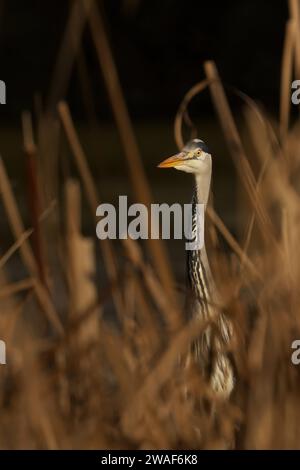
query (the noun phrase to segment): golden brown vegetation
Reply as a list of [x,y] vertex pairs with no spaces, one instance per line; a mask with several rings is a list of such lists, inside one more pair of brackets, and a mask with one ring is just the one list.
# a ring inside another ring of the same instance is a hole
[[[83,27],[88,21],[128,164],[133,193],[138,201],[150,204],[152,198],[101,18],[93,1],[78,1],[73,4],[55,71],[47,108],[38,113],[36,145],[30,113],[23,113],[23,135],[30,185],[31,228],[26,230],[2,159],[0,163],[1,198],[15,242],[0,259],[1,275],[0,300],[0,335],[7,343],[8,364],[0,367],[0,448],[196,448],[298,448],[300,443],[299,369],[291,364],[291,342],[300,335],[299,299],[300,271],[300,234],[299,161],[300,121],[289,126],[290,86],[294,53],[300,49],[298,1],[292,1],[283,61],[280,122],[277,127],[249,98],[241,96],[245,102],[245,123],[248,154],[236,126],[214,62],[204,63],[206,80],[192,89],[183,101],[175,122],[175,137],[179,148],[183,143],[181,131],[183,117],[191,126],[186,107],[196,93],[208,88],[238,175],[241,197],[248,220],[244,238],[240,243],[229,233],[219,216],[209,207],[210,256],[224,300],[222,307],[231,318],[235,327],[235,335],[229,349],[236,367],[235,391],[229,401],[224,403],[215,397],[196,366],[182,367],[179,360],[206,325],[196,320],[186,323],[166,252],[159,240],[150,240],[144,250],[133,240],[123,240],[121,262],[115,245],[109,240],[99,242],[100,256],[95,255],[95,240],[84,237],[81,232],[81,199],[86,198],[93,220],[100,201],[85,152],[80,142],[67,104],[61,101],[80,43]],[[62,140],[68,143],[71,158],[76,167],[78,179],[61,179],[58,171],[59,147]],[[18,283],[10,283],[5,264],[17,253],[21,256],[27,275]],[[105,267],[107,281],[98,287],[94,280],[97,262]],[[219,252],[217,239],[219,235],[225,238],[232,252],[230,258]],[[115,322],[108,321],[103,313],[108,304],[115,313]]]

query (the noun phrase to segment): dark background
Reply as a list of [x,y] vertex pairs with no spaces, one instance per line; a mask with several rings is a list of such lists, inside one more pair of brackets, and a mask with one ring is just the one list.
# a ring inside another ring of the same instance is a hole
[[[235,0],[214,2],[201,0],[105,0],[103,4],[108,31],[124,91],[131,115],[135,118],[173,117],[180,99],[190,86],[203,77],[202,62],[207,59],[214,59],[225,82],[241,89],[271,109],[276,110],[278,99],[282,47],[288,10],[286,1]],[[39,92],[44,95],[49,88],[54,62],[65,25],[70,2],[66,0],[54,0],[50,2],[38,0],[2,0],[0,12],[0,78],[7,82],[7,107],[0,109],[2,120],[14,120],[23,108],[31,106],[34,93]],[[102,120],[110,119],[111,115],[104,88],[99,79],[99,69],[88,31],[84,34],[84,49],[88,65],[97,115]],[[68,93],[68,99],[77,117],[85,118],[77,75],[73,74]],[[207,111],[208,103],[204,98],[200,113]]]
[[[215,61],[224,84],[234,86],[251,96],[276,117],[278,113],[282,51],[288,10],[288,1],[235,0],[221,2],[181,0],[104,0],[100,5],[143,162],[155,202],[189,202],[193,188],[191,176],[173,170],[165,171],[157,169],[157,162],[177,151],[173,131],[174,116],[181,100],[190,87],[204,78],[203,62],[211,58]],[[7,104],[0,106],[0,153],[3,157],[26,226],[30,226],[27,198],[28,186],[23,148],[20,116],[24,109],[30,109],[35,117],[34,96],[47,97],[52,79],[54,66],[62,39],[72,0],[0,0],[0,78],[7,84]],[[82,48],[87,65],[91,109],[87,110],[77,67],[74,66],[66,97],[76,123],[76,127],[103,202],[118,202],[118,195],[133,195],[123,150],[113,118],[89,29],[85,27]],[[213,187],[215,208],[236,237],[244,231],[238,228],[248,216],[239,210],[240,190],[234,168],[207,90],[194,100],[190,109],[198,130],[198,135],[209,144],[213,158]],[[172,261],[180,276],[185,265],[181,240],[167,243],[172,255]],[[83,231],[95,237],[95,227],[88,210],[84,205],[83,214]],[[231,93],[227,94],[240,130],[241,102]],[[4,239],[12,236],[0,205],[1,233]],[[63,135],[60,162],[72,160]],[[71,164],[69,170],[79,177]]]

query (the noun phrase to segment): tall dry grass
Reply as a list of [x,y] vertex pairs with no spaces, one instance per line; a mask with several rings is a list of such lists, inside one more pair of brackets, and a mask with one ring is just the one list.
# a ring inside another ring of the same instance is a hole
[[[31,228],[26,230],[3,160],[0,164],[1,196],[15,242],[0,259],[1,274],[0,301],[0,335],[7,343],[7,366],[0,366],[0,448],[125,448],[197,448],[300,448],[300,370],[291,363],[291,342],[300,337],[299,295],[300,275],[300,237],[299,162],[300,122],[289,125],[290,99],[289,92],[293,65],[299,63],[299,1],[290,1],[291,14],[284,51],[279,123],[275,125],[250,99],[241,95],[245,102],[245,127],[251,155],[238,131],[214,62],[204,63],[205,81],[193,88],[184,99],[175,121],[175,136],[178,146],[182,147],[182,123],[192,124],[187,112],[189,102],[195,94],[208,88],[238,175],[241,197],[248,220],[241,242],[235,239],[211,206],[208,210],[211,261],[223,299],[222,308],[232,320],[236,332],[227,350],[235,363],[236,375],[235,391],[229,401],[219,401],[193,363],[183,367],[179,359],[207,325],[198,320],[186,321],[165,248],[160,241],[150,241],[143,251],[138,243],[124,239],[122,249],[125,261],[120,262],[115,245],[109,240],[100,242],[100,258],[95,257],[94,247],[96,240],[84,237],[81,230],[81,198],[86,198],[94,221],[96,206],[101,203],[83,146],[80,141],[68,106],[62,99],[71,69],[79,51],[84,25],[89,25],[128,164],[134,195],[138,201],[150,204],[152,198],[101,17],[95,2],[74,2],[58,58],[47,106],[37,117],[37,143],[34,136],[30,114],[23,113],[24,150],[31,189]],[[59,147],[57,139],[66,141],[77,170],[78,180],[58,179]],[[7,261],[16,254],[20,254],[27,276],[18,283],[10,283],[6,269]],[[98,258],[106,271],[106,282],[99,286],[94,282]],[[217,236],[225,238],[231,250],[231,256],[224,256],[218,248]],[[108,305],[113,305],[115,322],[108,321],[104,313]],[[49,180],[49,175],[56,175],[54,186]]]

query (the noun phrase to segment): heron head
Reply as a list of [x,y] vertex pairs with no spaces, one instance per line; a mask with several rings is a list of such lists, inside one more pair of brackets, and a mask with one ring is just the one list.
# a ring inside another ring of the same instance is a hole
[[158,166],[160,168],[168,168],[172,167],[178,170],[184,171],[188,173],[199,174],[210,173],[211,169],[211,155],[209,150],[206,144],[202,140],[198,139],[193,139],[186,144],[182,150],[182,151],[162,161]]

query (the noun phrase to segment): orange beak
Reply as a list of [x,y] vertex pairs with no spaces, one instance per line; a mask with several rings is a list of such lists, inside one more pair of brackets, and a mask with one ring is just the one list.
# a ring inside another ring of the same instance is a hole
[[184,163],[185,159],[186,161],[187,153],[185,152],[181,152],[179,153],[174,155],[162,161],[158,166],[160,168],[168,168],[178,166]]

